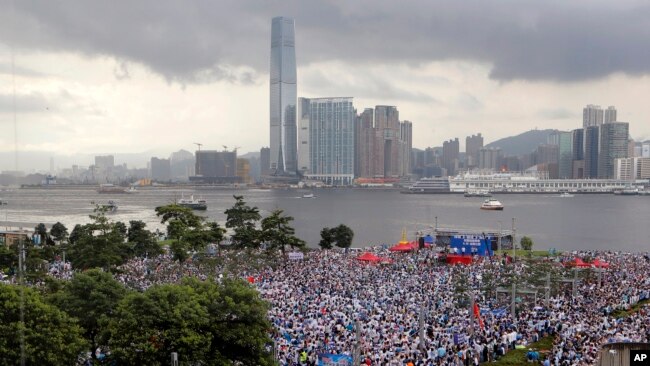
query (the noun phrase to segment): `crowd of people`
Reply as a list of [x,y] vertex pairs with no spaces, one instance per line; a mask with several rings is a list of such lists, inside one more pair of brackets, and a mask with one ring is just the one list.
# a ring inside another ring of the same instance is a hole
[[[650,298],[650,268],[647,255],[605,252],[580,252],[547,261],[545,265],[563,272],[563,263],[577,257],[597,258],[610,264],[598,277],[592,269],[583,270],[575,287],[554,283],[550,298],[545,297],[545,289],[529,280],[537,265],[526,261],[511,262],[504,257],[478,258],[470,265],[447,266],[439,260],[438,253],[431,249],[410,253],[392,253],[376,247],[374,253],[393,260],[372,265],[356,260],[358,253],[333,250],[308,252],[302,259],[281,261],[273,266],[238,267],[238,271],[228,273],[248,280],[271,305],[268,316],[273,326],[272,335],[276,357],[281,365],[317,365],[319,357],[357,359],[363,365],[476,365],[498,359],[514,348],[524,348],[529,361],[551,366],[592,365],[597,362],[601,345],[611,342],[650,342],[650,308],[643,308],[624,317],[617,316],[640,301]],[[156,284],[177,283],[187,276],[207,279],[225,272],[226,259],[215,262],[192,260],[180,263],[167,254],[151,258],[136,258],[119,267],[115,278],[129,288],[142,291]],[[525,294],[538,289],[536,300],[521,294],[515,315],[511,314],[510,294],[495,291],[507,278],[514,278]],[[74,274],[69,262],[50,265],[50,275],[67,280]],[[534,344],[545,337],[552,337],[552,349],[537,349]]]
[[[545,362],[550,365],[591,365],[596,362],[601,346],[610,341],[650,341],[650,319],[645,309],[626,318],[616,319],[614,311],[627,309],[637,302],[650,297],[650,275],[647,263],[635,254],[598,253],[600,258],[610,263],[610,268],[600,278],[594,275],[577,285],[576,297],[570,289],[560,291],[547,301],[541,295],[536,303],[520,303],[514,318],[508,308],[503,308],[484,292],[488,272],[496,279],[512,270],[504,261],[486,259],[467,267],[439,265],[427,250],[416,254],[399,254],[379,253],[394,258],[392,265],[361,264],[352,256],[341,253],[314,252],[302,261],[259,273],[258,290],[272,305],[269,316],[275,327],[276,353],[282,365],[316,365],[318,354],[346,354],[352,357],[358,344],[358,360],[367,365],[473,365],[497,359],[513,348],[528,348],[543,337],[550,336],[555,339],[552,350],[530,350],[527,355],[531,361]],[[474,314],[458,286],[462,276],[470,277],[464,292],[473,297],[481,311]],[[532,265],[521,262],[508,274],[524,278]],[[597,253],[576,253],[585,257]]]

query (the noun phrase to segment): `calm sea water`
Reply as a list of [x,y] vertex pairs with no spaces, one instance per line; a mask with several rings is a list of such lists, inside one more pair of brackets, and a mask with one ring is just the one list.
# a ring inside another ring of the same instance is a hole
[[0,193],[0,199],[8,204],[0,207],[0,226],[16,226],[31,227],[40,222],[49,224],[59,221],[71,229],[76,223],[87,223],[94,207],[90,202],[103,203],[113,199],[119,206],[118,211],[110,216],[115,221],[144,220],[151,229],[162,228],[154,211],[154,207],[173,202],[176,197],[193,195],[207,199],[208,210],[200,214],[219,222],[225,222],[224,211],[234,203],[233,194],[243,195],[249,204],[259,207],[263,217],[275,209],[281,209],[293,217],[298,236],[314,247],[318,242],[320,229],[344,223],[355,231],[354,247],[398,242],[404,227],[412,239],[416,230],[426,230],[433,227],[436,216],[440,227],[487,229],[498,229],[500,221],[504,229],[511,226],[512,218],[516,218],[517,236],[527,235],[533,238],[536,248],[647,251],[650,246],[650,197],[602,195],[579,195],[569,198],[562,198],[556,195],[511,195],[495,196],[506,206],[503,212],[480,211],[481,198],[466,198],[461,195],[407,195],[394,191],[338,189],[314,190],[315,198],[301,198],[306,191],[294,190],[208,190],[141,188],[137,194],[100,194],[92,189],[14,189]]

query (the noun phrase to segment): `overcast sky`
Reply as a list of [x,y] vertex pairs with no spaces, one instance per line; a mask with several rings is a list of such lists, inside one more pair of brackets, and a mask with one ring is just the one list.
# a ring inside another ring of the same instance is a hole
[[[401,119],[413,121],[414,147],[439,146],[443,140],[459,136],[463,148],[465,136],[481,131],[487,142],[535,128],[573,129],[581,127],[582,109],[586,104],[616,105],[620,121],[630,122],[631,136],[637,139],[650,139],[650,3],[643,1],[516,0],[510,1],[405,1],[383,0],[353,1],[212,1],[182,0],[118,1],[52,0],[34,1],[0,0],[0,151],[14,151],[13,93],[14,87],[19,151],[41,151],[59,155],[154,151],[163,157],[178,149],[194,150],[197,141],[207,149],[239,146],[241,152],[256,151],[269,144],[268,78],[271,17],[281,15],[295,18],[299,97],[352,96],[357,110],[380,104],[397,105]],[[0,169],[13,169],[13,162],[2,161]],[[15,74],[12,78],[12,54]]]

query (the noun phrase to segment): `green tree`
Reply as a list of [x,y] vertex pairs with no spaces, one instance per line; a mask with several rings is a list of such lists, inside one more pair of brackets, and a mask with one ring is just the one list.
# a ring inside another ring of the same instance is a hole
[[55,241],[60,243],[61,242],[68,237],[68,231],[66,227],[62,223],[58,222],[57,222],[50,228],[50,232],[49,234]]
[[284,255],[286,244],[296,249],[296,247],[301,248],[305,246],[305,242],[295,236],[295,229],[289,224],[295,219],[291,216],[283,215],[283,210],[274,210],[271,214],[263,219],[261,223],[262,229],[260,237],[263,241],[267,243],[269,249],[271,250],[279,248]]
[[189,257],[188,250],[200,250],[204,249],[206,244],[208,243],[204,228],[203,218],[193,213],[192,209],[175,204],[172,204],[155,208],[156,215],[161,218],[161,224],[167,224],[167,231],[168,237],[176,240],[169,245],[176,260],[183,261]]
[[226,228],[231,228],[234,232],[231,238],[233,245],[237,248],[251,247],[256,249],[260,244],[260,230],[257,229],[257,222],[262,218],[257,207],[251,207],[247,205],[242,196],[235,195],[234,197],[236,201],[233,206],[225,211],[227,217],[226,222]]
[[46,226],[42,223],[39,223],[34,229],[34,235],[38,235],[40,236],[41,244],[44,245],[54,245],[54,242],[48,233]]
[[340,224],[340,225],[332,229],[333,231],[333,237],[337,247],[345,248],[349,248],[351,246],[354,235],[353,230],[344,224]]
[[521,248],[525,250],[530,251],[532,250],[534,244],[532,239],[531,238],[527,236],[523,236],[520,241]]
[[127,241],[130,246],[133,253],[136,257],[153,256],[162,253],[162,250],[156,239],[154,234],[148,230],[146,230],[146,224],[140,220],[129,221],[129,226],[127,234]]
[[318,245],[323,249],[331,249],[333,248],[333,244],[335,241],[333,236],[332,229],[325,227],[320,231],[321,239]]
[[107,209],[97,206],[93,215],[90,215],[92,222],[88,224],[80,226],[75,226],[70,236],[69,255],[70,260],[74,267],[82,269],[93,268],[99,267],[108,270],[123,263],[132,255],[126,240],[124,226],[125,225],[112,222],[105,215]]
[[53,294],[50,298],[50,302],[54,304],[69,315],[77,319],[82,328],[84,336],[93,351],[99,346],[107,344],[101,341],[103,326],[114,314],[118,303],[128,292],[125,287],[113,278],[111,274],[97,269],[92,269],[82,273],[77,273],[69,282],[65,284],[62,290]]
[[226,279],[220,283],[213,281],[199,281],[195,279],[186,279],[179,285],[163,285],[155,286],[142,293],[131,293],[120,302],[115,315],[109,323],[110,346],[115,360],[120,364],[131,365],[167,363],[171,352],[178,352],[180,364],[230,365],[234,364],[255,365],[274,365],[273,357],[264,347],[271,342],[267,333],[271,326],[266,316],[268,308],[256,291],[243,281]]
[[115,315],[108,324],[109,346],[116,361],[123,365],[160,365],[168,363],[170,352],[178,352],[180,364],[195,364],[204,359],[210,344],[210,335],[202,332],[208,317],[207,310],[200,304],[198,295],[191,287],[169,284],[151,287],[144,293],[132,293],[128,295],[121,301],[116,310]]
[[53,306],[44,302],[41,297],[34,289],[24,288],[24,327],[21,326],[20,317],[20,286],[0,284],[0,319],[0,357],[2,364],[11,365],[16,365],[20,364],[21,349],[20,344],[20,328],[24,330],[26,365],[69,365],[76,364],[78,355],[88,347],[81,334],[81,329],[75,320]]
[[199,281],[193,278],[185,279],[183,284],[192,288],[200,295],[200,302],[207,310],[208,318],[205,324],[204,332],[211,335],[211,344],[207,354],[208,360],[214,360],[213,365],[230,365],[234,364],[253,365],[275,365],[272,355],[264,347],[272,342],[269,336],[270,323],[267,316],[268,304],[261,299],[258,292],[247,283],[241,280],[227,279],[219,283],[212,281]]
[[331,249],[334,245],[341,248],[348,248],[351,246],[354,235],[354,233],[351,228],[343,224],[341,224],[336,227],[332,228],[323,228],[321,231],[321,240],[318,245],[323,249]]

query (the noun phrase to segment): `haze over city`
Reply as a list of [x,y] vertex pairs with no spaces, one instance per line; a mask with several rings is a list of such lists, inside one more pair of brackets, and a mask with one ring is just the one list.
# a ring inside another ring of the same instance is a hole
[[[90,164],[92,154],[149,152],[164,155],[180,149],[193,150],[197,141],[212,149],[240,146],[240,153],[251,152],[269,144],[269,19],[279,15],[295,18],[298,97],[351,96],[358,111],[380,104],[398,106],[401,119],[413,121],[413,147],[440,146],[442,141],[481,132],[487,142],[536,128],[570,130],[581,126],[583,107],[588,104],[616,105],[619,120],[630,122],[630,136],[638,141],[650,138],[650,108],[644,98],[650,91],[648,4],[636,1],[608,2],[480,2],[470,3],[417,1],[402,3],[388,1],[330,2],[193,2],[163,3],[148,1],[117,7],[110,3],[88,3],[83,1],[30,3],[2,1],[0,29],[0,152],[14,152],[12,61],[15,75],[16,111],[19,162],[34,151],[59,156],[89,156],[78,164]],[[0,169],[14,169],[14,161],[3,159]],[[48,167],[49,160],[43,159],[40,168]]]

